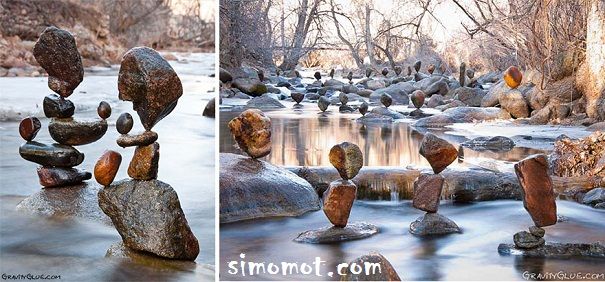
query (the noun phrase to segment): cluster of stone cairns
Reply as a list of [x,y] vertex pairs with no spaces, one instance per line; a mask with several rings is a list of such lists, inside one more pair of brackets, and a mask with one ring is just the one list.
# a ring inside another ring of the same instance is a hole
[[421,236],[430,235],[440,235],[454,233],[460,233],[461,231],[457,224],[450,219],[438,213],[438,209],[444,183],[444,178],[440,173],[448,167],[453,162],[457,159],[458,152],[453,145],[431,133],[427,133],[423,138],[420,149],[420,154],[428,161],[432,168],[433,173],[421,173],[414,183],[413,207],[426,212],[423,216],[420,217],[410,224],[410,233]]
[[323,209],[324,213],[333,226],[326,227],[316,230],[307,231],[300,234],[294,241],[309,243],[329,243],[360,239],[374,235],[378,232],[378,228],[374,225],[362,222],[348,224],[350,213],[357,194],[357,187],[352,180],[358,173],[363,165],[363,154],[357,145],[347,142],[343,142],[332,147],[329,153],[329,159],[331,164],[335,167],[342,179],[336,180],[330,183],[323,195]]
[[111,220],[122,238],[123,244],[128,249],[150,253],[164,258],[186,260],[194,260],[199,252],[199,243],[190,228],[183,212],[176,192],[171,186],[157,179],[160,153],[157,133],[151,130],[155,124],[172,112],[182,94],[182,84],[176,73],[165,59],[155,50],[145,47],[137,47],[130,50],[123,56],[120,68],[118,81],[119,99],[132,102],[145,131],[134,135],[129,134],[134,124],[132,116],[127,113],[121,114],[116,123],[116,129],[121,134],[116,141],[120,147],[136,147],[127,171],[131,178],[113,182],[123,157],[116,151],[106,151],[98,160],[94,168],[95,180],[105,187],[98,192],[100,208]]
[[59,144],[44,144],[33,140],[41,128],[41,121],[35,117],[27,117],[20,122],[19,133],[27,142],[18,148],[22,158],[41,165],[37,170],[40,184],[45,187],[59,187],[68,186],[80,183],[91,178],[91,173],[74,168],[83,162],[85,155],[72,146],[89,144],[99,139],[106,133],[108,126],[106,120],[111,114],[111,106],[106,102],[100,102],[97,112],[102,119],[94,120],[82,120],[74,119],[75,106],[73,102],[67,99],[83,79],[84,72],[80,55],[76,47],[75,39],[69,32],[50,26],[43,31],[35,45],[33,53],[35,58],[40,65],[48,74],[48,87],[55,92],[46,96],[43,101],[43,109],[45,116],[51,119],[48,128],[51,138]]

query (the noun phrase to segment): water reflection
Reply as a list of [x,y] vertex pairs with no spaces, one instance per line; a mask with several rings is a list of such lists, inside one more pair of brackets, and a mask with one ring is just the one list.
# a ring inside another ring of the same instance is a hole
[[[428,163],[418,152],[424,134],[410,127],[409,123],[403,122],[388,124],[363,124],[356,121],[360,114],[317,113],[313,104],[305,104],[304,110],[299,109],[295,110],[289,109],[265,112],[272,120],[272,152],[264,159],[276,165],[323,166],[330,165],[328,154],[331,147],[336,144],[346,141],[357,144],[364,153],[364,166],[394,166],[405,167],[409,165],[427,167]],[[540,151],[532,149],[517,147],[508,152],[474,151],[466,148],[464,153],[467,160],[475,158],[484,159],[495,159],[507,162],[518,161],[526,156]],[[230,133],[227,125],[228,121],[238,115],[241,111],[222,111],[220,115],[220,152],[242,153],[237,147]],[[433,133],[443,137],[457,146],[468,139],[454,135],[447,135],[442,132],[437,131]],[[451,166],[467,166],[466,163],[456,163]]]

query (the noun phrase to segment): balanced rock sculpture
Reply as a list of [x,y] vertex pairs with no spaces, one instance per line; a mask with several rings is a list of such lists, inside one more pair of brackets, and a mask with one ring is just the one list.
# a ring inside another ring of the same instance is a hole
[[181,207],[176,191],[169,185],[157,179],[159,166],[160,148],[157,134],[151,130],[155,124],[172,112],[183,92],[180,79],[167,61],[155,50],[145,47],[137,47],[130,50],[123,56],[118,79],[119,99],[126,101],[132,101],[134,109],[146,131],[133,135],[129,135],[134,123],[132,116],[124,112],[116,121],[116,129],[121,134],[116,141],[120,147],[135,147],[135,152],[127,171],[130,178],[113,182],[122,158],[117,152],[107,151],[99,159],[95,167],[95,180],[105,187],[99,191],[99,205],[104,213],[109,217],[121,236],[124,245],[129,249],[151,253],[164,258],[186,260],[194,260],[199,253],[199,243],[190,228]]

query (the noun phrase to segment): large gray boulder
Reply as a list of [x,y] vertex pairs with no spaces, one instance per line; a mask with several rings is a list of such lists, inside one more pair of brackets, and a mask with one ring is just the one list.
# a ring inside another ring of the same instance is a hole
[[370,101],[379,101],[383,93],[384,94],[388,94],[392,97],[394,104],[401,105],[407,105],[409,102],[409,96],[413,91],[418,90],[414,87],[412,82],[401,82],[399,83],[388,86],[389,87],[379,89],[373,92],[370,96]]
[[414,126],[419,127],[441,127],[455,123],[467,123],[476,122],[499,119],[510,119],[511,117],[507,111],[499,108],[490,107],[486,108],[470,107],[458,107],[452,108],[446,110],[441,114],[428,117],[417,120]]
[[98,204],[106,215],[110,217],[115,227],[122,238],[124,245],[135,250],[149,252],[158,256],[172,259],[195,260],[199,252],[199,245],[189,226],[181,207],[177,194],[171,186],[158,180],[152,180],[144,181],[140,180],[124,179],[102,189],[98,195]]
[[267,162],[239,155],[227,153],[220,153],[220,222],[225,223],[264,217],[291,216],[298,216],[310,211],[320,210],[320,205],[318,194],[308,182],[288,170],[274,166]]
[[510,113],[513,118],[524,118],[529,117],[529,108],[527,103],[523,95],[519,90],[515,89],[511,89],[511,90],[499,96],[499,103],[501,107]]
[[464,103],[468,106],[477,107],[481,106],[482,100],[486,94],[486,92],[479,88],[461,87],[453,90],[453,98],[458,100]]

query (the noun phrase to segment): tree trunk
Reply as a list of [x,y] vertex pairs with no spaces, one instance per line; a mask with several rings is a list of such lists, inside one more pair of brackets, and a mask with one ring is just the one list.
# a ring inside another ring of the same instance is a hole
[[586,109],[587,115],[598,120],[605,120],[605,0],[592,0],[590,3],[587,21],[586,56],[586,60],[588,77],[582,78],[583,82],[589,84],[584,86],[584,94],[587,102]]
[[374,57],[373,42],[371,33],[370,22],[371,10],[369,4],[365,4],[365,39],[367,54],[369,58],[371,66],[376,66],[376,62]]

